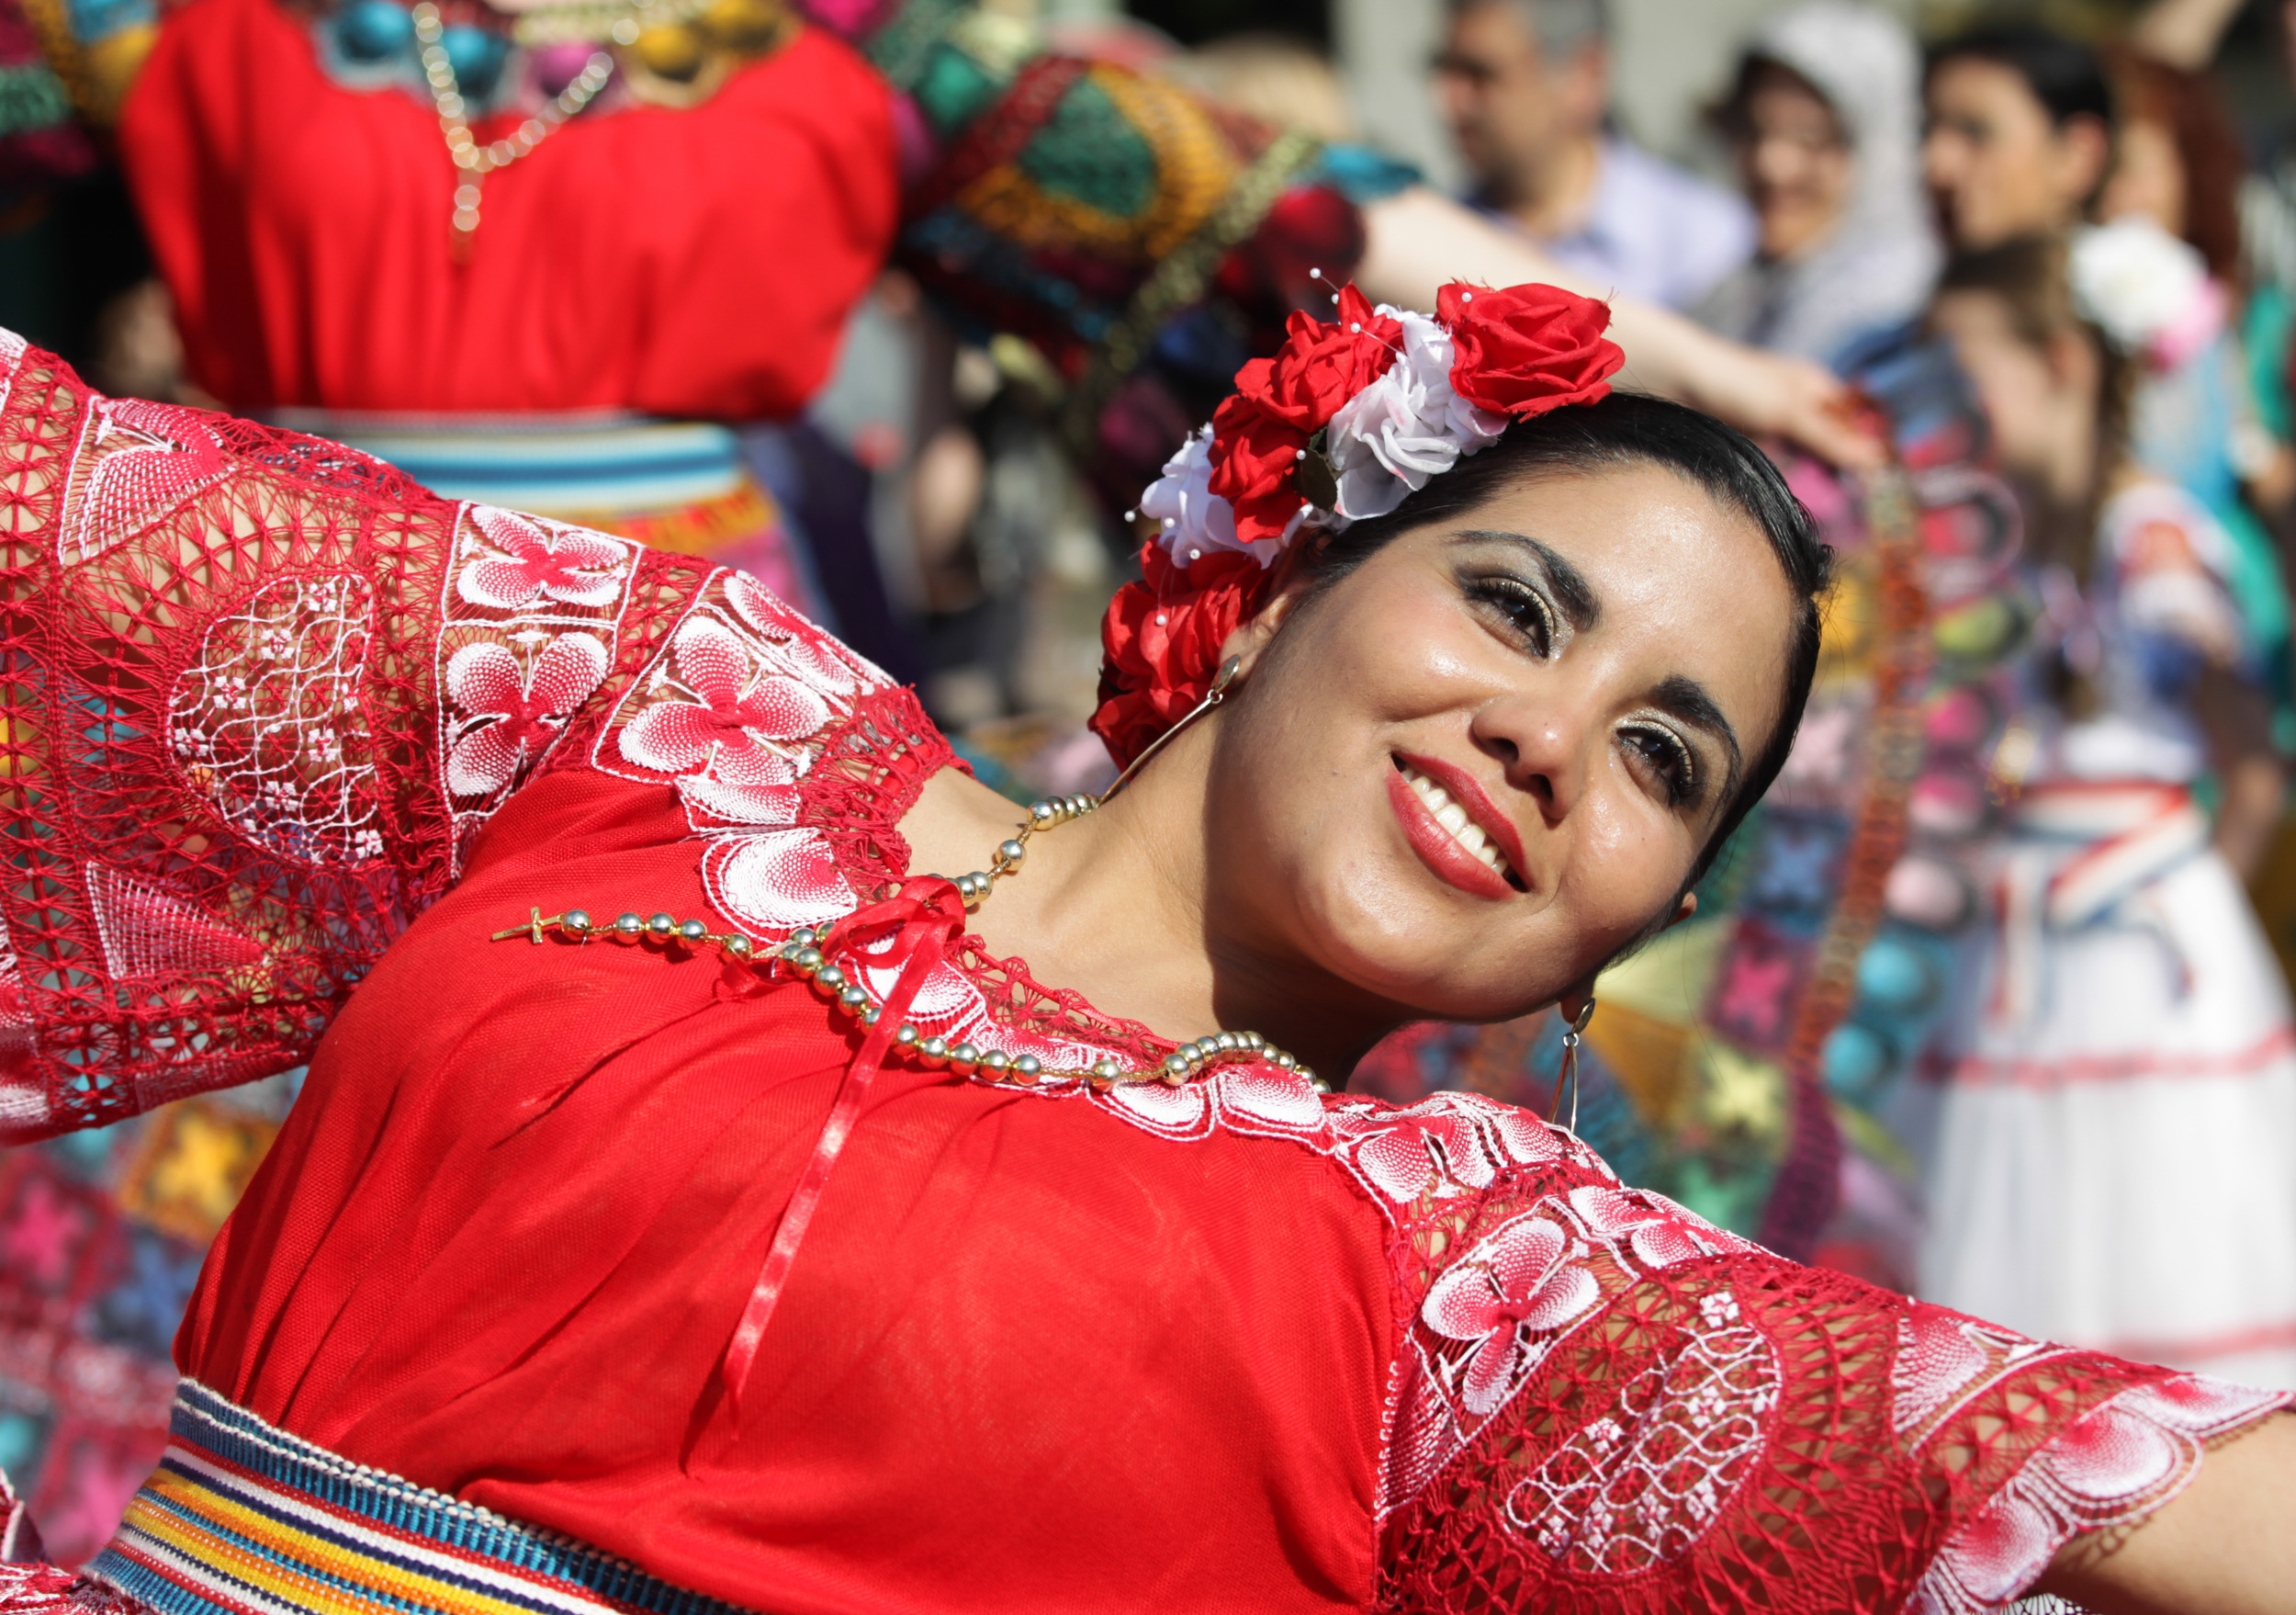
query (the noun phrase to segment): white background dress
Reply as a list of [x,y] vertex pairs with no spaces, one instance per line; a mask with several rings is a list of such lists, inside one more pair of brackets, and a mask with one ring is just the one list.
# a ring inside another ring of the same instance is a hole
[[1928,1083],[1912,1085],[1913,1133],[1928,1144],[1930,1224],[1919,1272],[1923,1298],[2056,1338],[2265,1385],[2296,1386],[2296,1045],[2284,983],[2236,875],[2212,849],[2187,789],[2207,767],[2200,733],[2182,700],[2199,653],[2236,645],[2239,616],[2223,584],[2230,555],[2226,537],[2194,500],[2164,483],[2141,483],[2112,498],[2101,516],[2093,579],[2065,641],[2100,697],[2100,709],[2074,723],[2033,696],[2020,717],[2041,749],[1994,849],[1996,926],[1970,948]]

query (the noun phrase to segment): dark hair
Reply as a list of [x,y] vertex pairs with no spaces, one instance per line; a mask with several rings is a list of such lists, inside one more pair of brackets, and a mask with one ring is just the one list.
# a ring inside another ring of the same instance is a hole
[[1934,44],[1926,54],[1925,81],[1949,62],[1975,58],[2010,68],[2020,76],[2059,130],[2076,117],[2093,117],[2110,128],[2115,115],[2112,95],[2100,58],[2090,47],[2035,24],[2009,24],[1977,28]]
[[2124,47],[2112,51],[2108,60],[2120,91],[2122,123],[2159,124],[2172,139],[2185,182],[2184,239],[2202,254],[2212,275],[2229,285],[2238,281],[2242,245],[2237,194],[2246,168],[2245,153],[2218,87],[2207,74],[2173,68]]
[[[1942,269],[1932,299],[1953,293],[1982,293],[2000,299],[2017,339],[2043,353],[2063,335],[2077,335],[2090,344],[2099,356],[2100,371],[2097,442],[2100,468],[2110,468],[2127,455],[2136,367],[2077,307],[2071,288],[2068,248],[2063,238],[2052,235],[2020,238],[1954,255]],[[2096,523],[2093,508],[2088,518],[2056,529],[2069,550],[2044,557],[2063,563],[2084,583],[2089,580]],[[2100,501],[2104,478],[2100,473],[2091,502]]]
[[1565,408],[1511,425],[1497,443],[1428,482],[1386,516],[1356,522],[1302,559],[1315,592],[1334,584],[1401,533],[1473,512],[1511,484],[1536,477],[1649,465],[1671,469],[1703,487],[1716,502],[1742,513],[1762,530],[1798,603],[1787,659],[1785,692],[1775,729],[1719,819],[1683,888],[1686,890],[1702,876],[1728,837],[1774,780],[1788,755],[1815,676],[1821,630],[1819,602],[1830,580],[1832,551],[1819,537],[1816,523],[1767,456],[1743,434],[1694,409],[1646,395],[1615,391],[1595,404]]

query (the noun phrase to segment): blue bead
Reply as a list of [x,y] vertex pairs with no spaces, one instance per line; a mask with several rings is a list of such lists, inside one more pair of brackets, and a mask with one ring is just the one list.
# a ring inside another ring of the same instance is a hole
[[1937,977],[1929,962],[1914,947],[1899,938],[1885,934],[1874,940],[1859,964],[1858,987],[1863,998],[1889,1014],[1903,1016],[1914,1014],[1928,1007],[1937,989]]
[[357,62],[380,62],[410,51],[414,40],[413,22],[408,10],[391,0],[350,0],[336,15],[334,25],[337,44],[345,57]]
[[507,41],[501,37],[482,28],[456,25],[445,29],[440,43],[455,73],[458,91],[467,99],[478,101],[490,96],[507,57]]
[[1823,1051],[1823,1073],[1827,1087],[1840,1097],[1854,1101],[1868,1097],[1888,1074],[1895,1062],[1895,1052],[1881,1034],[1858,1022],[1846,1022],[1830,1035]]

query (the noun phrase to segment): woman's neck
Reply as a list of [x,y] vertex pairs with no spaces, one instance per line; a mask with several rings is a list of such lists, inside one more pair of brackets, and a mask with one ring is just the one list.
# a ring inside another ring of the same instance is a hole
[[[1109,806],[1030,839],[1021,871],[999,881],[974,916],[974,928],[993,954],[1019,957],[1041,986],[1079,993],[1098,1011],[1141,1022],[1161,1036],[1180,1042],[1221,1030],[1257,1031],[1328,1077],[1339,1079],[1363,1050],[1404,1017],[1292,954],[1250,917],[1223,906],[1209,886],[1203,784],[1211,747],[1207,725],[1184,732]],[[987,866],[989,853],[1025,814],[1019,807],[952,770],[933,778],[900,828],[912,847],[911,871],[955,874]]]

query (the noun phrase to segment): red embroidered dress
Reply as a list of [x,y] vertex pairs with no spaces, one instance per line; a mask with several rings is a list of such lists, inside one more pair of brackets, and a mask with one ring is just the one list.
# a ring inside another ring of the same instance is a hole
[[[363,456],[237,422],[93,396],[49,356],[0,349],[0,518],[6,533],[6,1118],[22,1139],[311,1059],[304,1097],[211,1256],[176,1350],[183,1372],[233,1405],[337,1455],[616,1554],[674,1586],[753,1609],[1975,1609],[2014,1595],[2073,1530],[2142,1517],[2184,1484],[2207,1442],[2253,1425],[2280,1398],[2041,1344],[1772,1256],[1615,1179],[1567,1133],[1469,1095],[1395,1109],[1239,1060],[1178,1088],[1080,1081],[1096,1058],[1158,1059],[1168,1046],[962,943],[909,1011],[921,1026],[1042,1062],[1035,1088],[963,1079],[888,1056],[734,1408],[718,1366],[861,1033],[765,949],[754,968],[657,948],[485,941],[536,907],[706,914],[766,943],[876,898],[906,869],[897,821],[949,751],[907,695],[738,575],[550,523],[437,500]],[[0,1577],[28,1609],[62,1584],[42,1569]],[[894,972],[855,955],[852,976],[881,998]],[[124,1533],[120,1563],[163,1560]]]

